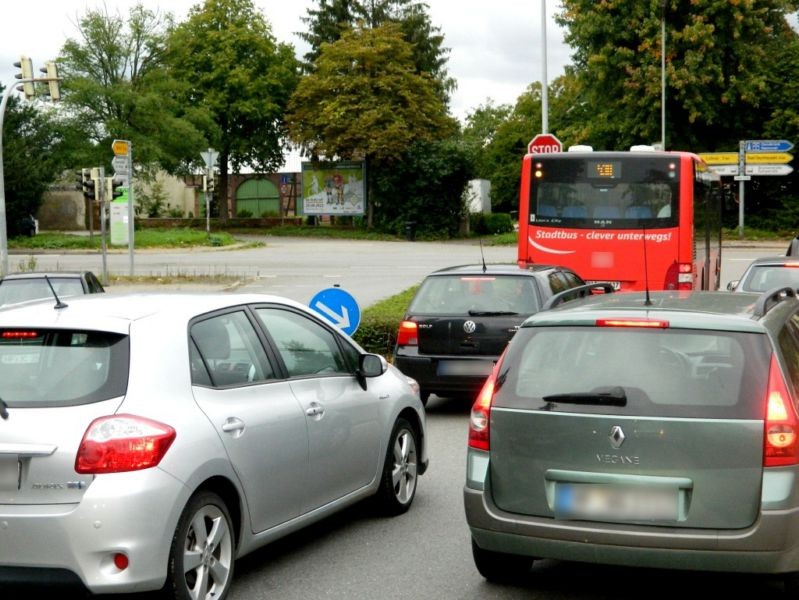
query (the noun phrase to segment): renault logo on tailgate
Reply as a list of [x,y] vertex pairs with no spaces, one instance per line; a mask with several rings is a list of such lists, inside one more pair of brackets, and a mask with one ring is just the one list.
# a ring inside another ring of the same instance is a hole
[[463,327],[464,332],[469,334],[474,333],[476,329],[476,325],[474,321],[468,320],[464,322]]
[[613,426],[611,430],[609,438],[610,438],[611,446],[615,449],[619,449],[624,442],[626,436],[620,426]]

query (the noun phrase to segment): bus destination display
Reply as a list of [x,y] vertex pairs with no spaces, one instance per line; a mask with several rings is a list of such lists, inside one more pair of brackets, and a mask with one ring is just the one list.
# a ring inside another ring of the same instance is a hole
[[611,179],[619,179],[621,176],[621,161],[590,161],[588,164],[588,178]]

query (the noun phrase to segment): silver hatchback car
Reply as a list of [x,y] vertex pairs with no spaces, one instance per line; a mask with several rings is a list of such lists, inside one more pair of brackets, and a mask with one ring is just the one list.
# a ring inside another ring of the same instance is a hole
[[223,599],[230,589],[236,557],[372,495],[386,514],[401,514],[412,505],[418,477],[427,465],[424,411],[416,384],[379,356],[365,353],[357,344],[298,303],[280,297],[256,295],[176,295],[86,296],[70,298],[65,306],[43,302],[0,311],[0,579],[4,581],[45,580],[77,581],[93,593],[148,591],[163,588],[178,598]]

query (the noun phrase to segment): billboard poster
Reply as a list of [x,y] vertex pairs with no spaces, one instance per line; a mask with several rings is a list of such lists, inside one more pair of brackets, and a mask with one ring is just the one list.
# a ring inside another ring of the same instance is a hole
[[302,166],[302,182],[303,214],[308,215],[342,215],[362,216],[365,211],[365,192],[364,167],[362,162],[332,162],[318,163],[304,162]]

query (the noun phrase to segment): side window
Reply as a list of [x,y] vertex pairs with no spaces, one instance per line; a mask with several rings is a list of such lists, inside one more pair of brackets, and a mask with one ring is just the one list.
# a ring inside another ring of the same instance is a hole
[[351,357],[343,355],[333,333],[307,317],[291,311],[273,308],[259,308],[255,311],[272,338],[279,353],[291,377],[336,373],[352,373]]
[[549,274],[548,278],[550,287],[552,291],[553,295],[564,291],[569,288],[565,279],[560,272],[555,271]]
[[[275,375],[267,356],[253,326],[243,310],[216,316],[193,324],[190,333],[209,376],[212,385],[218,387],[251,383],[274,379]],[[192,364],[192,382],[201,385],[208,385],[203,379],[201,370],[196,370]]]
[[794,314],[781,331],[778,340],[782,354],[789,372],[789,375],[795,390],[799,390],[799,314]]
[[567,282],[567,287],[570,288],[577,287],[583,284],[581,280],[573,273],[569,271],[563,271],[562,273]]

